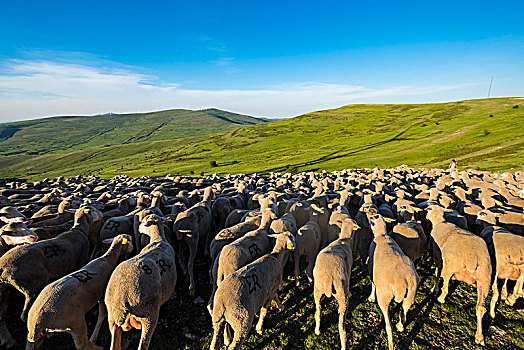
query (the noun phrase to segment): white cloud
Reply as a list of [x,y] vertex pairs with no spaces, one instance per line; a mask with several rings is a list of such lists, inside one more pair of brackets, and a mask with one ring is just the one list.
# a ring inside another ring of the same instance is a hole
[[[136,72],[132,69],[114,69],[102,68],[94,65],[57,62],[45,60],[9,60],[0,65],[0,121],[18,120],[55,115],[88,115],[109,112],[124,113],[176,108],[198,109],[210,106],[251,115],[271,117],[288,117],[315,110],[335,107],[351,103],[380,102],[411,102],[419,96],[428,96],[467,87],[468,84],[444,86],[396,86],[377,89],[368,87],[316,82],[308,82],[276,85],[269,89],[224,90],[186,89],[177,83],[158,83],[157,77]],[[232,59],[223,59],[218,65],[228,66]]]

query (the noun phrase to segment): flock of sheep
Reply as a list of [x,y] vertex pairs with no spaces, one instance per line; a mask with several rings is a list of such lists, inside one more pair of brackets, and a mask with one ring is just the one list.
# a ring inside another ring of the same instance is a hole
[[[208,304],[214,332],[211,349],[219,349],[219,334],[224,329],[223,343],[231,349],[239,349],[248,336],[257,312],[256,331],[262,335],[264,318],[273,301],[280,310],[284,307],[277,293],[282,288],[284,265],[292,264],[295,283],[311,283],[314,290],[316,335],[321,331],[321,296],[335,297],[339,307],[339,332],[342,350],[347,346],[345,323],[350,295],[350,278],[354,261],[368,265],[372,291],[368,301],[377,302],[384,316],[389,349],[393,349],[393,333],[388,309],[392,300],[403,304],[396,330],[402,333],[408,311],[414,301],[419,281],[416,262],[429,250],[437,271],[433,292],[439,292],[438,301],[444,304],[451,278],[473,285],[477,291],[475,342],[483,345],[482,320],[485,313],[484,301],[492,289],[489,312],[493,318],[499,296],[510,306],[524,294],[524,173],[498,173],[433,169],[417,170],[403,166],[393,169],[369,169],[314,173],[256,175],[215,175],[199,178],[168,176],[164,178],[119,176],[106,180],[94,177],[55,178],[31,183],[11,182],[0,189],[0,344],[10,349],[16,343],[5,323],[8,306],[17,292],[25,296],[21,318],[27,325],[26,349],[41,349],[48,332],[69,332],[77,349],[102,349],[95,344],[107,316],[112,349],[121,349],[122,333],[137,328],[141,333],[139,349],[148,349],[159,318],[161,305],[171,298],[176,298],[177,268],[189,282],[189,294],[194,297],[197,291],[194,268],[195,257],[210,257],[209,274],[214,288]],[[96,326],[89,339],[84,315],[98,304],[99,311]],[[508,295],[507,280],[516,280],[512,293]],[[504,280],[502,291],[498,288],[498,279]]]

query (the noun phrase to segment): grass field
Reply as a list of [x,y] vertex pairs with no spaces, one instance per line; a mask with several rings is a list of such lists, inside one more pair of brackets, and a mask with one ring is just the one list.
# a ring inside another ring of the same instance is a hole
[[[29,154],[29,145],[21,154],[0,156],[0,178],[13,177],[27,178],[32,180],[62,175],[95,174],[107,178],[121,173],[136,176],[146,175],[222,173],[286,171],[331,170],[346,168],[380,167],[385,168],[405,164],[417,167],[445,167],[453,157],[457,160],[460,169],[470,168],[497,171],[524,170],[524,98],[497,98],[446,103],[409,105],[351,105],[335,109],[315,112],[288,119],[244,127],[234,123],[235,129],[228,131],[218,130],[214,133],[188,133],[186,137],[160,140],[151,137],[146,143],[137,138],[131,143],[118,142],[116,134],[113,139],[115,144],[91,145],[92,140],[68,149],[63,148],[38,155]],[[19,136],[15,132],[11,142],[15,142]],[[46,142],[41,138],[35,138],[40,142]],[[96,143],[104,142],[102,137]]]

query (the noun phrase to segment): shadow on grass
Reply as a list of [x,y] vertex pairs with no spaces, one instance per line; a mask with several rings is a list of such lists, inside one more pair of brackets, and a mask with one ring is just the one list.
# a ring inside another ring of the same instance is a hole
[[[410,129],[421,123],[417,123],[410,126],[401,132],[389,139],[382,141],[374,143],[368,145],[352,151],[340,154],[344,149],[342,148],[338,150],[316,159],[309,161],[302,162],[288,165],[290,167],[306,167],[328,161],[345,157],[352,155],[390,143],[395,141],[404,140],[404,139],[400,137]],[[286,166],[282,166],[278,167],[270,168],[264,170],[259,173],[261,174],[266,174],[272,172],[282,172],[286,170]]]

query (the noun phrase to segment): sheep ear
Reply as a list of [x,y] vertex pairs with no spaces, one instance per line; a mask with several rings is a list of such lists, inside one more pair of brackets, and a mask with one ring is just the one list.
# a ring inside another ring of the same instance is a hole
[[389,218],[385,218],[385,221],[389,223],[391,223],[395,221],[396,221],[396,220]]
[[268,234],[268,237],[275,238],[275,239],[278,238],[278,234]]
[[445,212],[453,212],[453,210],[449,209],[444,209]]
[[415,213],[416,212],[419,212],[423,210],[421,209],[417,207],[418,208],[414,208]]
[[65,211],[69,213],[75,214],[76,213],[76,209],[66,209]]

